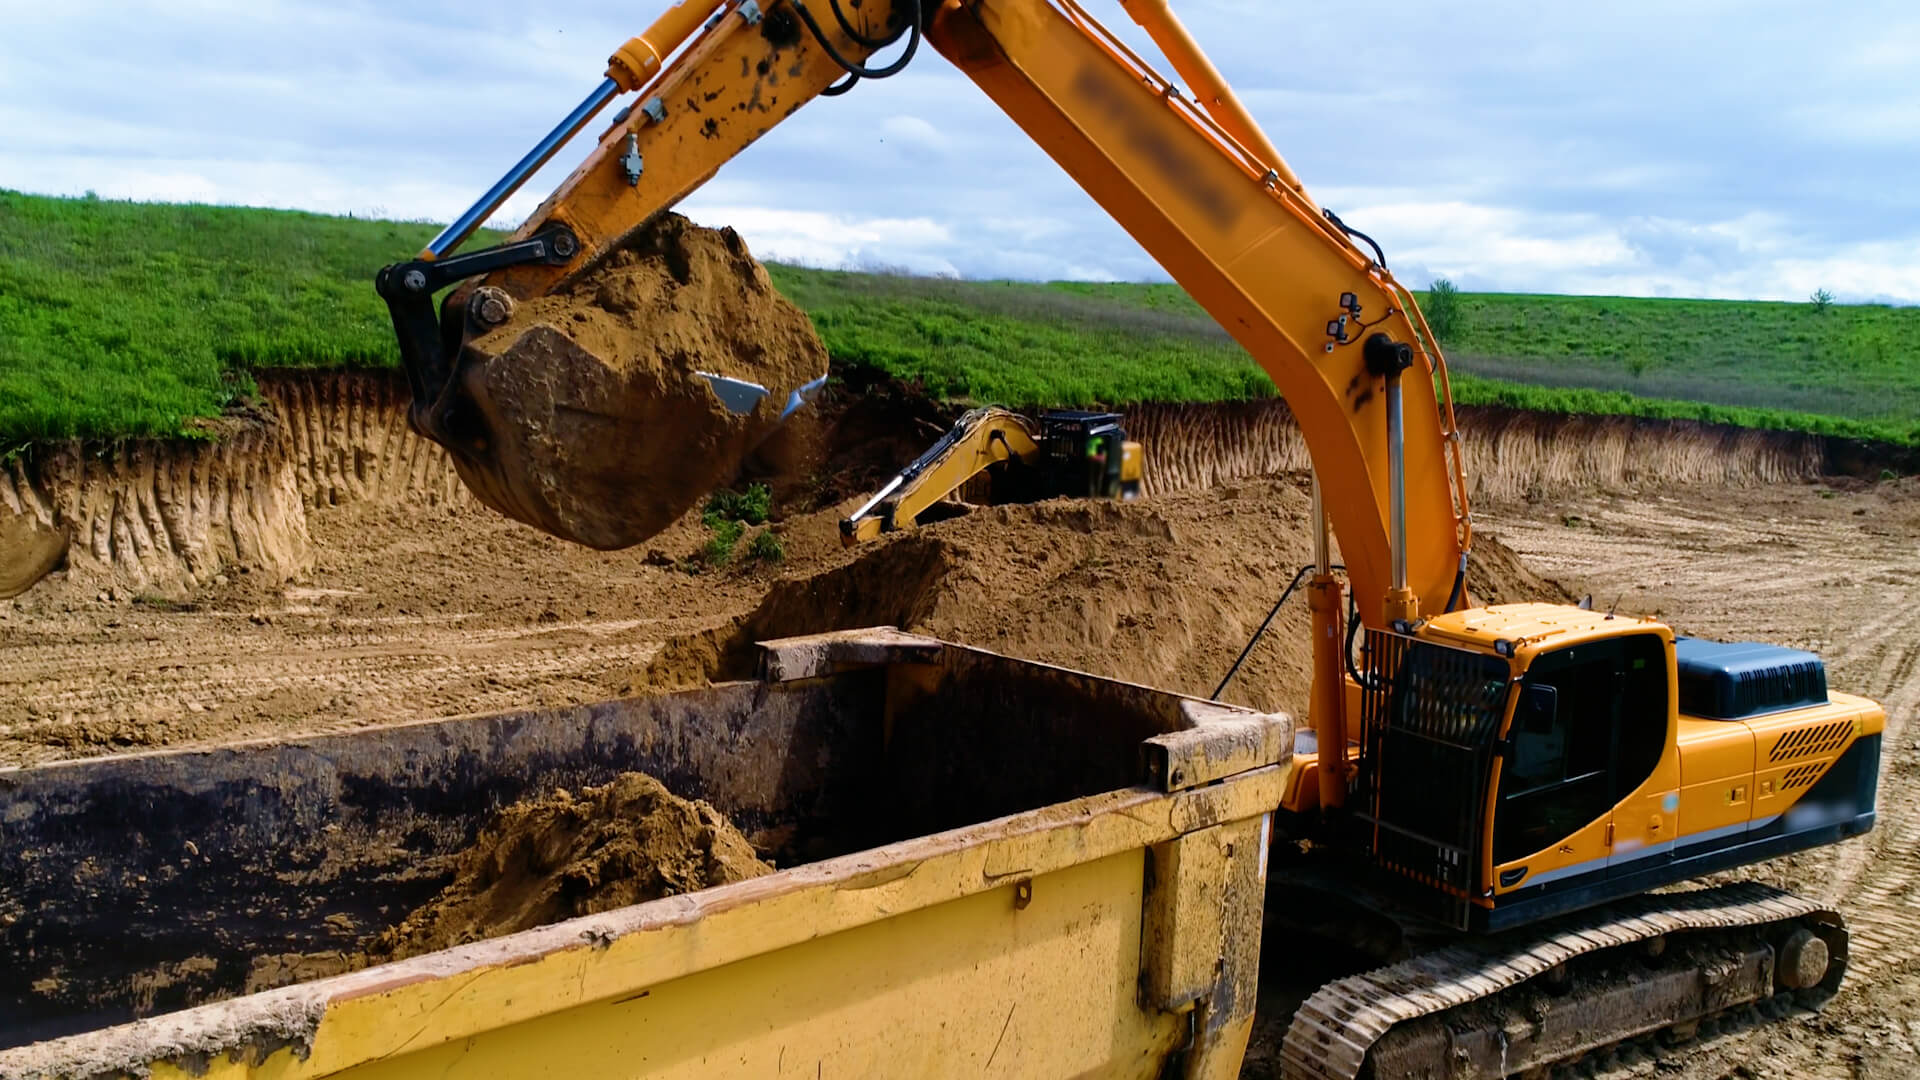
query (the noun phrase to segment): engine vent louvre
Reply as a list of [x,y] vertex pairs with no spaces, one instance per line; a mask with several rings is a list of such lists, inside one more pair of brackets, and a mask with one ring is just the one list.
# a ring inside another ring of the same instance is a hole
[[1838,749],[1853,732],[1853,720],[1844,719],[1815,727],[1803,728],[1785,733],[1775,741],[1769,755],[1770,762],[1779,762],[1804,757],[1824,755]]

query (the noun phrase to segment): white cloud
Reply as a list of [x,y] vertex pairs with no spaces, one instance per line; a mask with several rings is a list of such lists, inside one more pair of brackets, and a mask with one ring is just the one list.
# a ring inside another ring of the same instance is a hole
[[880,124],[885,137],[907,145],[932,151],[937,154],[944,154],[951,148],[951,140],[931,123],[917,116],[897,115],[888,117]]
[[742,205],[710,204],[695,198],[680,208],[696,221],[713,226],[730,225],[742,234],[757,257],[823,267],[855,266],[898,267],[918,273],[952,275],[959,272],[939,251],[951,243],[948,227],[929,218],[878,218]]
[[[1920,301],[1920,184],[1920,9],[1905,0],[1853,0],[1844,14],[1789,0],[1624,0],[1599,6],[1496,0],[1448,8],[1414,0],[1389,0],[1365,14],[1296,17],[1254,0],[1188,0],[1178,10],[1320,201],[1378,239],[1403,277],[1447,273],[1466,287],[1795,298],[1823,286],[1845,297]],[[0,59],[0,186],[58,193],[239,203],[446,220],[459,212],[597,81],[607,53],[651,18],[646,6],[591,0],[554,10],[497,0],[187,0],[70,0],[57,5],[10,5]],[[821,264],[869,263],[975,276],[1139,278],[1165,276],[1041,151],[931,48],[903,75],[802,110],[721,171],[685,208],[705,222],[735,224],[757,252]],[[496,220],[525,216],[586,152],[584,144],[565,151]],[[1093,11],[1132,47],[1152,56],[1152,45],[1113,0],[1098,0]]]

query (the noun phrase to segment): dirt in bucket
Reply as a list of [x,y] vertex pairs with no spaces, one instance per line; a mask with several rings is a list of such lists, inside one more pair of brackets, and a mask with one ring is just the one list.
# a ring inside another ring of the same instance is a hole
[[728,819],[707,802],[680,798],[651,776],[629,771],[604,785],[528,798],[503,809],[456,860],[454,880],[433,899],[374,940],[367,951],[370,962],[381,963],[542,926],[551,923],[760,876],[773,871]]
[[[702,228],[675,214],[665,214],[595,270],[562,291],[522,302],[507,324],[467,344],[446,398],[434,407],[454,434],[447,444],[464,483],[490,507],[554,535],[602,550],[632,546],[663,530],[736,472],[744,459],[778,429],[792,394],[825,375],[829,359],[807,316],[778,293],[737,232]],[[740,415],[726,407],[702,372],[758,383],[770,392],[752,411]]]

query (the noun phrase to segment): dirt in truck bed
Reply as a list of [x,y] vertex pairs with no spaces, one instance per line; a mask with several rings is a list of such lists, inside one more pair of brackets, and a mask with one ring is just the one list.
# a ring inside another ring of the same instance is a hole
[[[665,529],[722,481],[775,429],[791,393],[827,373],[827,355],[806,315],[782,297],[733,229],[704,229],[675,214],[664,214],[618,253],[561,292],[520,303],[507,323],[469,344],[451,389],[462,432],[474,430],[474,438],[455,438],[448,446],[463,480],[488,505],[548,532],[601,550],[632,546]],[[771,393],[750,413],[736,414],[724,406],[699,371],[758,383]]]
[[386,962],[582,916],[760,876],[773,870],[730,822],[707,802],[678,798],[653,777],[627,772],[606,785],[527,799],[504,808],[456,860],[453,880],[437,897],[376,938],[367,951],[373,962]]

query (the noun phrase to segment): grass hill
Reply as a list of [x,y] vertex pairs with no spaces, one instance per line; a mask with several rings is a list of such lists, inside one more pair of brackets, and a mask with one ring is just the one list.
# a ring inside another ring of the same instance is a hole
[[[419,249],[434,226],[253,209],[52,198],[0,191],[0,439],[9,447],[40,438],[191,434],[193,418],[211,416],[252,387],[249,371],[263,367],[389,367],[398,363],[390,325],[370,283],[375,268]],[[1457,400],[1561,411],[1689,417],[1750,426],[1809,430],[1920,446],[1920,308],[1462,293],[1458,329],[1449,344]],[[1241,399],[1273,393],[1260,369],[1175,285],[963,281],[773,266],[775,283],[812,317],[836,362],[875,366],[946,397],[1038,405]]]

